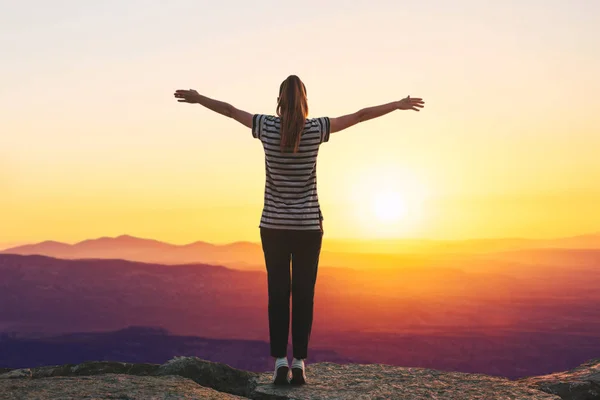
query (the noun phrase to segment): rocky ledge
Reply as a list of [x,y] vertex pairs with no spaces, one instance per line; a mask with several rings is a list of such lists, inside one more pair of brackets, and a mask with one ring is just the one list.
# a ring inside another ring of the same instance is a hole
[[576,400],[600,400],[600,359],[595,359],[589,361],[574,369],[569,371],[556,373],[542,376],[532,377],[520,380],[531,387],[539,388],[545,392],[558,395],[563,399]]
[[342,400],[351,399],[442,399],[446,400],[485,399],[539,399],[600,400],[600,359],[592,360],[573,370],[544,376],[527,378],[515,381],[503,378],[483,375],[441,371],[419,368],[406,368],[375,364],[346,364],[320,363],[307,365],[308,384],[301,387],[275,387],[270,383],[271,373],[260,374],[234,369],[225,364],[210,362],[194,357],[177,357],[164,364],[135,364],[116,362],[92,362],[25,369],[4,370],[0,372],[0,399],[113,399],[128,400],[171,399],[278,399]]

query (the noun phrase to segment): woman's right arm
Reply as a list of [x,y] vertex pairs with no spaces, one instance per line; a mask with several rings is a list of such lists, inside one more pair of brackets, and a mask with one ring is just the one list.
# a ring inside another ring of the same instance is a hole
[[425,105],[421,98],[412,98],[409,96],[401,100],[377,106],[370,107],[362,109],[354,113],[335,118],[330,118],[330,133],[341,131],[358,123],[379,117],[398,109],[403,110],[412,110],[417,111]]

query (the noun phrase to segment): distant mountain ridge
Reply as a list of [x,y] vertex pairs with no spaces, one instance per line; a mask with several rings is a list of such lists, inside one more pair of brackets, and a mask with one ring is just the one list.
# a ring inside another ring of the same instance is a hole
[[86,240],[73,244],[51,241],[19,246],[0,251],[0,254],[41,255],[63,259],[97,258],[104,259],[122,259],[126,260],[166,264],[170,265],[175,264],[197,263],[222,264],[242,266],[249,260],[263,261],[262,251],[259,245],[247,242],[238,242],[222,245],[218,245],[200,241],[182,245],[176,245],[152,239],[140,238],[128,235],[123,235],[116,237],[104,237]]
[[[260,244],[244,241],[222,244],[214,244],[203,241],[180,245],[172,244],[152,239],[140,238],[128,235],[121,235],[116,237],[102,237],[95,239],[89,239],[73,244],[68,244],[51,240],[4,249],[0,254],[41,255],[64,259],[94,258],[111,259],[121,259],[171,265],[176,264],[197,263],[220,264],[242,269],[263,264],[264,258]],[[324,241],[322,261],[331,264],[340,264],[338,254],[351,253],[390,255],[410,255],[479,254],[538,249],[600,249],[600,233],[553,239],[527,239],[513,238],[457,240],[428,240],[412,239],[357,241],[330,239]]]

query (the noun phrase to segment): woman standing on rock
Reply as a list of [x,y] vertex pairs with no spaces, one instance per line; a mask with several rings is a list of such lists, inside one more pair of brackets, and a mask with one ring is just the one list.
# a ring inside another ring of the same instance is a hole
[[[395,110],[419,110],[424,104],[420,98],[407,98],[381,105],[362,109],[357,112],[336,118],[308,118],[306,87],[296,75],[290,75],[280,85],[277,101],[276,115],[253,114],[240,110],[229,104],[202,96],[196,90],[177,90],[174,95],[180,102],[201,104],[213,111],[234,119],[250,129],[253,137],[261,141],[264,149],[266,178],[264,196],[264,205],[259,226],[268,279],[268,307],[271,355],[276,359],[273,380],[275,384],[302,384],[306,382],[304,361],[307,357],[308,345],[312,326],[314,292],[323,233],[322,215],[318,199],[316,170],[318,150],[322,143],[329,141],[331,134],[345,129],[358,123],[385,115]],[[292,300],[292,327],[293,359],[290,373],[287,355],[290,315],[290,292]]]

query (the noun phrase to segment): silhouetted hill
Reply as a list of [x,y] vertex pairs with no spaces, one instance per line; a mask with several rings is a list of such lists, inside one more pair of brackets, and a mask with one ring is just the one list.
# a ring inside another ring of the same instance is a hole
[[[130,325],[151,326],[163,326],[180,333],[195,334],[201,326],[203,336],[221,337],[224,327],[233,332],[238,324],[254,325],[254,321],[260,321],[260,334],[255,329],[250,336],[264,338],[265,312],[257,306],[265,301],[266,285],[263,273],[232,270],[224,267],[200,264],[173,265],[169,266],[119,260],[103,259],[64,260],[42,256],[24,256],[4,254],[0,258],[0,330],[55,332],[92,331],[116,330]],[[247,338],[238,330],[238,338]]]
[[97,258],[104,259],[122,259],[134,261],[168,264],[202,263],[215,264],[224,264],[242,266],[249,260],[260,260],[263,255],[259,245],[240,242],[224,245],[216,245],[200,241],[185,245],[176,245],[149,239],[138,238],[127,235],[122,235],[114,238],[108,237],[86,240],[72,245],[58,242],[45,242],[11,248],[0,252],[4,254],[41,255],[65,259]]
[[[311,346],[313,350],[335,351],[340,357],[358,358],[367,362],[482,373],[517,378],[571,368],[600,353],[600,277],[597,266],[544,266],[483,259],[453,257],[430,265],[362,269],[342,268],[319,269]],[[52,335],[74,332],[113,331],[132,325],[165,327],[172,335],[195,336],[218,339],[268,341],[266,274],[262,271],[243,271],[201,264],[167,266],[119,260],[63,260],[40,256],[5,255],[0,255],[0,331]]]
[[[376,262],[379,266],[414,265],[440,256],[455,255],[480,254],[534,249],[540,251],[548,248],[550,252],[548,258],[552,258],[555,251],[563,249],[600,249],[600,234],[594,234],[548,240],[520,239],[482,239],[451,241],[429,240],[367,240],[359,241],[325,240],[321,260],[321,265],[359,268]],[[87,240],[71,245],[52,241],[15,247],[0,251],[0,254],[43,255],[57,258],[70,259],[90,258],[117,259],[154,263],[171,264],[201,263],[226,265],[233,268],[258,270],[264,268],[264,258],[260,244],[247,242],[239,242],[223,245],[216,245],[200,241],[183,245],[176,245],[149,239],[138,238],[127,235],[123,235],[113,238],[105,237]]]

